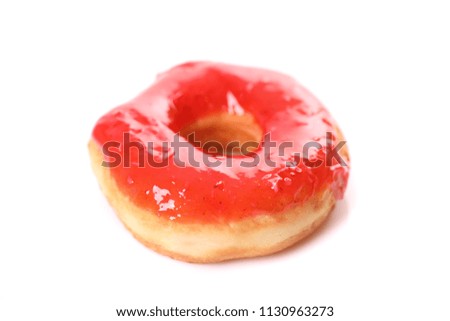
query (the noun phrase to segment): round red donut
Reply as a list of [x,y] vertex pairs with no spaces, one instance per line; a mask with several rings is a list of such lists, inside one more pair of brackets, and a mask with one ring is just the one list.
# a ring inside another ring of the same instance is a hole
[[290,77],[273,71],[208,62],[193,62],[177,66],[158,76],[154,84],[134,99],[112,110],[99,119],[94,128],[89,146],[93,167],[101,187],[120,218],[137,239],[159,252],[181,260],[193,262],[210,262],[269,254],[293,244],[316,229],[327,216],[337,200],[343,197],[348,177],[348,153],[341,133],[331,115],[314,96]]

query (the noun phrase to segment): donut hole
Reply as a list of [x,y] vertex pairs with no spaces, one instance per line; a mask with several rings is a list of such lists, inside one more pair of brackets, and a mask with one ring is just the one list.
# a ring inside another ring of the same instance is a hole
[[188,141],[194,146],[202,149],[205,153],[216,156],[225,156],[229,157],[236,156],[244,156],[253,152],[259,148],[263,132],[261,128],[255,121],[251,114],[238,115],[225,113],[220,113],[203,117],[184,127],[180,131],[180,135]]

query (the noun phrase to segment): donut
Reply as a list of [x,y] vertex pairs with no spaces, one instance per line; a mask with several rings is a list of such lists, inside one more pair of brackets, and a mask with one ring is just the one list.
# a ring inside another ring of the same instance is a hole
[[210,62],[189,62],[175,67],[159,75],[153,85],[130,101],[113,109],[100,118],[95,125],[88,145],[93,169],[101,189],[124,225],[138,241],[157,252],[175,259],[189,262],[206,263],[266,255],[283,250],[315,231],[327,219],[337,200],[343,198],[349,174],[349,156],[345,140],[335,121],[321,103],[308,91],[289,76],[270,70]]

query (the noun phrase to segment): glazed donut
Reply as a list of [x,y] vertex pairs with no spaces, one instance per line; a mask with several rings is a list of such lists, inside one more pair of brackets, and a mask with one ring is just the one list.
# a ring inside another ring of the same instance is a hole
[[267,255],[289,247],[315,230],[327,217],[337,200],[343,197],[349,173],[347,148],[335,121],[315,97],[290,77],[273,71],[209,62],[193,62],[179,65],[158,76],[154,84],[134,99],[112,110],[98,120],[93,130],[89,148],[93,168],[102,190],[123,223],[138,240],[153,250],[176,259],[191,262],[215,262],[239,258]]

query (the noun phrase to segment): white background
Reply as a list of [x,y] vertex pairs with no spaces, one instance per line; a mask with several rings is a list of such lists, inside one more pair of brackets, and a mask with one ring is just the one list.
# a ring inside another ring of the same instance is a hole
[[[450,320],[449,207],[450,10],[444,1],[177,1],[58,1],[1,1],[0,8],[0,189],[0,320],[116,320],[115,308],[185,307],[212,306],[258,309],[262,305],[333,305],[335,310],[334,320]],[[270,257],[207,265],[189,264],[172,260],[146,249],[125,230],[105,200],[90,169],[87,146],[91,131],[97,119],[111,108],[129,100],[151,84],[157,73],[187,60],[210,60],[275,69],[294,76],[320,98],[339,122],[348,140],[352,158],[352,172],[346,199],[339,204],[328,223],[315,235],[292,249]]]

